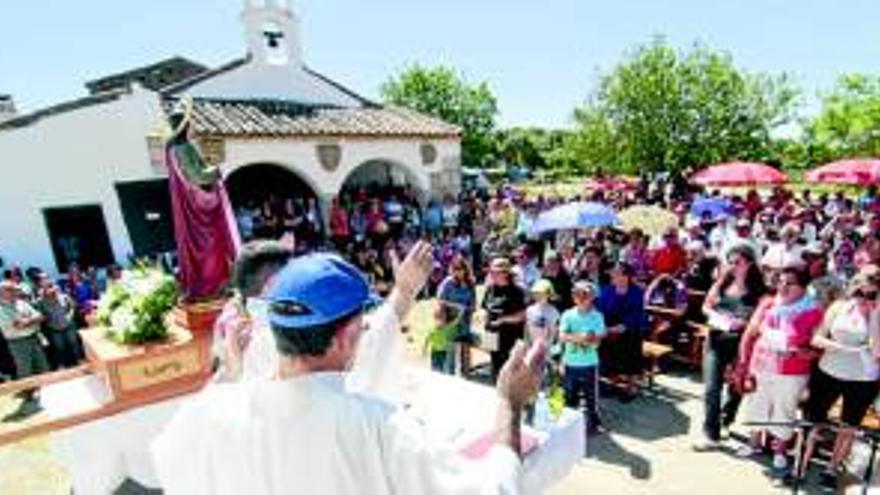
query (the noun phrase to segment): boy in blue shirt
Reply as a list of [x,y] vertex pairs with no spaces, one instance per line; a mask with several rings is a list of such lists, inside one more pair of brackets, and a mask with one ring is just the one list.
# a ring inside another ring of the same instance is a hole
[[560,318],[560,342],[564,345],[562,361],[564,369],[564,387],[567,407],[579,408],[582,395],[585,403],[584,413],[587,424],[587,432],[592,435],[598,433],[601,423],[598,413],[598,373],[599,361],[598,347],[605,334],[604,316],[592,305],[596,295],[595,285],[585,281],[575,283],[572,292],[575,306],[565,311]]

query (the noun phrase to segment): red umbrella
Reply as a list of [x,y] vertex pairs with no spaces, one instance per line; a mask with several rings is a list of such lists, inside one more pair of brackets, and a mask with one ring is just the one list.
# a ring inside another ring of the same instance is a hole
[[731,162],[711,166],[696,173],[690,181],[705,186],[743,186],[767,184],[782,184],[788,181],[787,176],[782,172],[766,164],[749,162]]
[[815,183],[838,184],[863,185],[880,184],[880,159],[849,159],[829,163],[819,167],[807,173],[806,178],[807,182]]

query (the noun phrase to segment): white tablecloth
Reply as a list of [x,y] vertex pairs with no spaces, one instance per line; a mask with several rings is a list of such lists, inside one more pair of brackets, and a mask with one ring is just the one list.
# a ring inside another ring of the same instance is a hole
[[[429,428],[429,432],[441,441],[450,441],[458,447],[462,447],[485,434],[494,426],[496,411],[496,392],[491,388],[445,375],[436,374],[421,370],[411,370],[406,386],[404,407],[408,407],[413,414],[422,419]],[[585,423],[582,413],[566,408],[558,419],[545,431],[534,432],[540,439],[539,447],[525,458],[525,493],[540,493],[566,477],[569,472],[583,457],[585,450]]]
[[[123,413],[53,434],[53,449],[69,471],[76,495],[106,495],[119,486],[128,477],[147,487],[158,487],[149,453],[150,443],[174,414],[186,396]],[[423,420],[437,440],[450,442],[456,446],[463,446],[491,430],[495,417],[495,392],[487,387],[413,368],[407,372],[406,388],[401,405]],[[525,461],[525,493],[539,493],[565,477],[584,455],[584,422],[581,413],[566,409],[557,421],[545,431],[536,433],[541,442],[537,450],[528,455]],[[41,399],[46,412],[52,417],[61,417],[98,406],[107,400],[107,393],[101,382],[91,376],[43,388]]]

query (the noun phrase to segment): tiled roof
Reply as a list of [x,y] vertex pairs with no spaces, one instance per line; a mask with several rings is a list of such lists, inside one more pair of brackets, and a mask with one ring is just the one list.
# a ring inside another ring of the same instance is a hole
[[299,107],[276,102],[237,102],[196,100],[193,109],[193,130],[196,134],[235,137],[345,136],[358,137],[458,137],[461,129],[443,121],[401,108],[364,107],[360,108],[313,108]]
[[[458,138],[461,133],[460,128],[440,120],[402,108],[384,107],[361,96],[346,87],[307,67],[303,67],[302,72],[311,82],[354,102],[353,106],[341,106],[330,103],[269,99],[247,99],[241,100],[196,98],[194,106],[193,129],[197,134],[234,137],[413,137]],[[0,124],[0,130],[25,127],[47,117],[115,100],[124,94],[130,93],[131,88],[123,87],[66,102],[13,118]],[[159,92],[167,112],[182,95],[186,95],[190,89],[210,79],[223,76],[245,67],[250,60],[244,56],[215,69],[204,71],[175,84],[162,88]],[[121,77],[130,73],[123,73],[115,77]]]

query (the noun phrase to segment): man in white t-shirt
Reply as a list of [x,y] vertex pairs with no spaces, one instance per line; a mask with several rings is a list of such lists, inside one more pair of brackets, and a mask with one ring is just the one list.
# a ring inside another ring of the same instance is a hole
[[803,266],[804,262],[802,254],[804,248],[800,243],[801,232],[798,226],[792,223],[784,225],[780,233],[780,240],[770,245],[761,260],[761,266],[770,270],[779,271],[787,267]]

